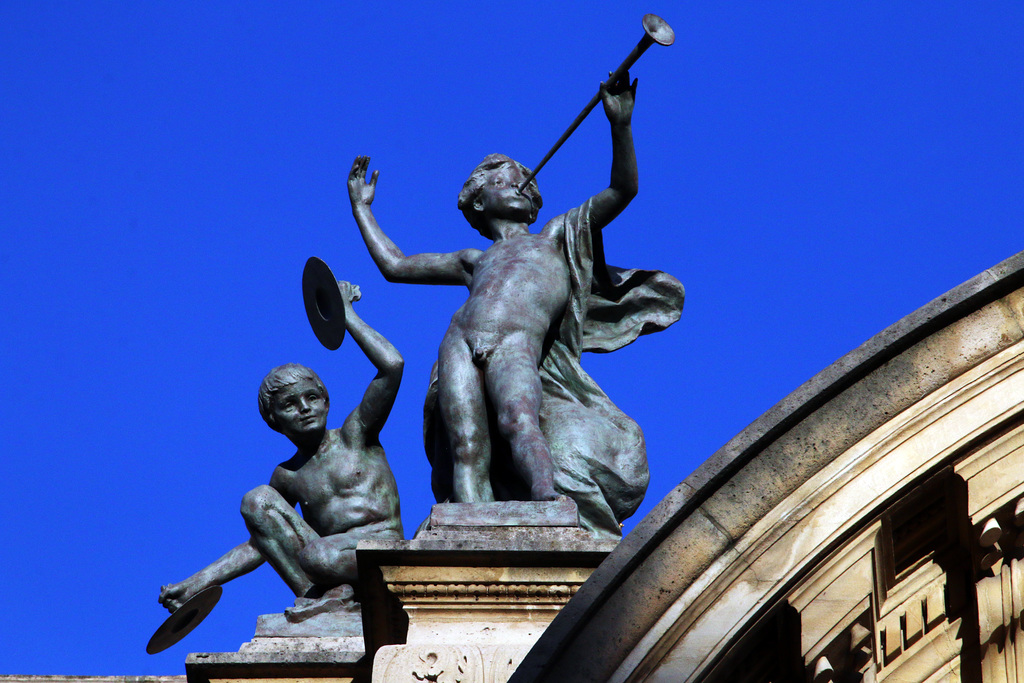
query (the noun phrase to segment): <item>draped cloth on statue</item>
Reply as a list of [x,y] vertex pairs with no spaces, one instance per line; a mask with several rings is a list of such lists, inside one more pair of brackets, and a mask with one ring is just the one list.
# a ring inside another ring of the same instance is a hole
[[[590,199],[581,206],[551,220],[543,230],[564,228],[565,256],[570,274],[571,298],[556,335],[540,367],[543,392],[539,423],[551,449],[555,489],[577,501],[582,525],[598,537],[620,537],[620,523],[634,513],[645,495],[649,477],[643,434],[638,424],[618,409],[580,365],[582,351],[609,352],[633,342],[639,335],[660,331],[680,319],[685,289],[677,279],[659,271],[625,270],[605,265],[600,231],[590,232]],[[437,403],[437,369],[435,364],[424,408],[424,438],[427,455],[432,467],[432,490],[439,503],[452,497],[452,462],[446,431]],[[491,416],[492,452],[491,481],[497,500],[529,500],[529,491],[513,467],[508,445],[500,438]]]

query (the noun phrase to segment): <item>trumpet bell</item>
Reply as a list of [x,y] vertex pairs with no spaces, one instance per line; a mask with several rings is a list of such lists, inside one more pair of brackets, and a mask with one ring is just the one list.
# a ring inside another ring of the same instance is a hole
[[646,14],[643,18],[642,24],[646,34],[656,43],[663,46],[667,46],[672,45],[675,39],[674,32],[665,20],[658,16],[653,14]]
[[308,319],[314,333],[323,346],[331,350],[337,350],[344,340],[346,328],[344,304],[340,287],[329,266],[318,257],[310,257],[304,268],[302,280],[303,299]]

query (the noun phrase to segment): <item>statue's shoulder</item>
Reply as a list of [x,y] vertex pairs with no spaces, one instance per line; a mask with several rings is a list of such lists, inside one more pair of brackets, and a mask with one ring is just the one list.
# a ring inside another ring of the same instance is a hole
[[296,477],[296,471],[299,466],[294,463],[295,457],[283,462],[276,466],[271,475],[269,483],[270,487],[283,494],[290,490]]
[[271,476],[270,485],[275,488],[281,488],[274,485],[279,482],[282,486],[287,486],[290,482],[294,481],[303,467],[309,460],[297,452],[288,459],[282,462],[276,466]]
[[540,233],[563,239],[568,231],[578,232],[584,229],[589,223],[593,202],[592,198],[579,205],[561,213],[548,221]]
[[559,240],[564,239],[566,224],[566,218],[570,212],[565,212],[554,217],[546,222],[539,234],[548,238]]
[[354,414],[350,418],[354,424],[349,426],[346,420],[346,426],[328,430],[326,437],[328,441],[327,455],[332,463],[340,461],[348,463],[357,460],[361,462],[371,462],[383,455],[383,450],[376,435],[368,433],[362,428],[354,425],[358,423],[358,416]]

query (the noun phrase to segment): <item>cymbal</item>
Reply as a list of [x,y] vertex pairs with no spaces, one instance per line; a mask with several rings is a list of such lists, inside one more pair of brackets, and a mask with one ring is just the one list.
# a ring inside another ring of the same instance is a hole
[[318,340],[328,349],[335,350],[340,347],[344,339],[346,330],[344,302],[338,282],[328,265],[322,260],[316,257],[309,257],[303,272],[302,285],[304,304],[309,322]]
[[167,649],[180,641],[199,625],[213,609],[221,597],[223,590],[220,585],[215,585],[198,592],[189,599],[177,610],[168,617],[154,633],[147,645],[146,650],[148,654],[155,654]]

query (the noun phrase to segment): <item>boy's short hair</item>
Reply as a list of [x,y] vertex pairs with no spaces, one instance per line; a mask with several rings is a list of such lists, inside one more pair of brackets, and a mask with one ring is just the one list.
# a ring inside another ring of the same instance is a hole
[[[488,174],[506,165],[513,164],[523,173],[524,177],[530,175],[530,170],[518,162],[503,154],[490,154],[474,169],[465,183],[458,197],[458,207],[463,213],[469,223],[479,232],[486,237],[492,237],[484,232],[480,213],[474,207],[474,202],[484,186]],[[532,219],[536,219],[537,214],[542,205],[542,199],[535,179],[532,179],[523,192],[531,201],[534,208]]]
[[260,414],[268,425],[276,431],[280,431],[277,426],[272,411],[274,398],[281,389],[303,379],[311,380],[323,395],[325,401],[329,406],[329,397],[325,386],[317,374],[312,369],[299,364],[289,363],[273,368],[265,377],[261,383],[258,394],[258,398]]

